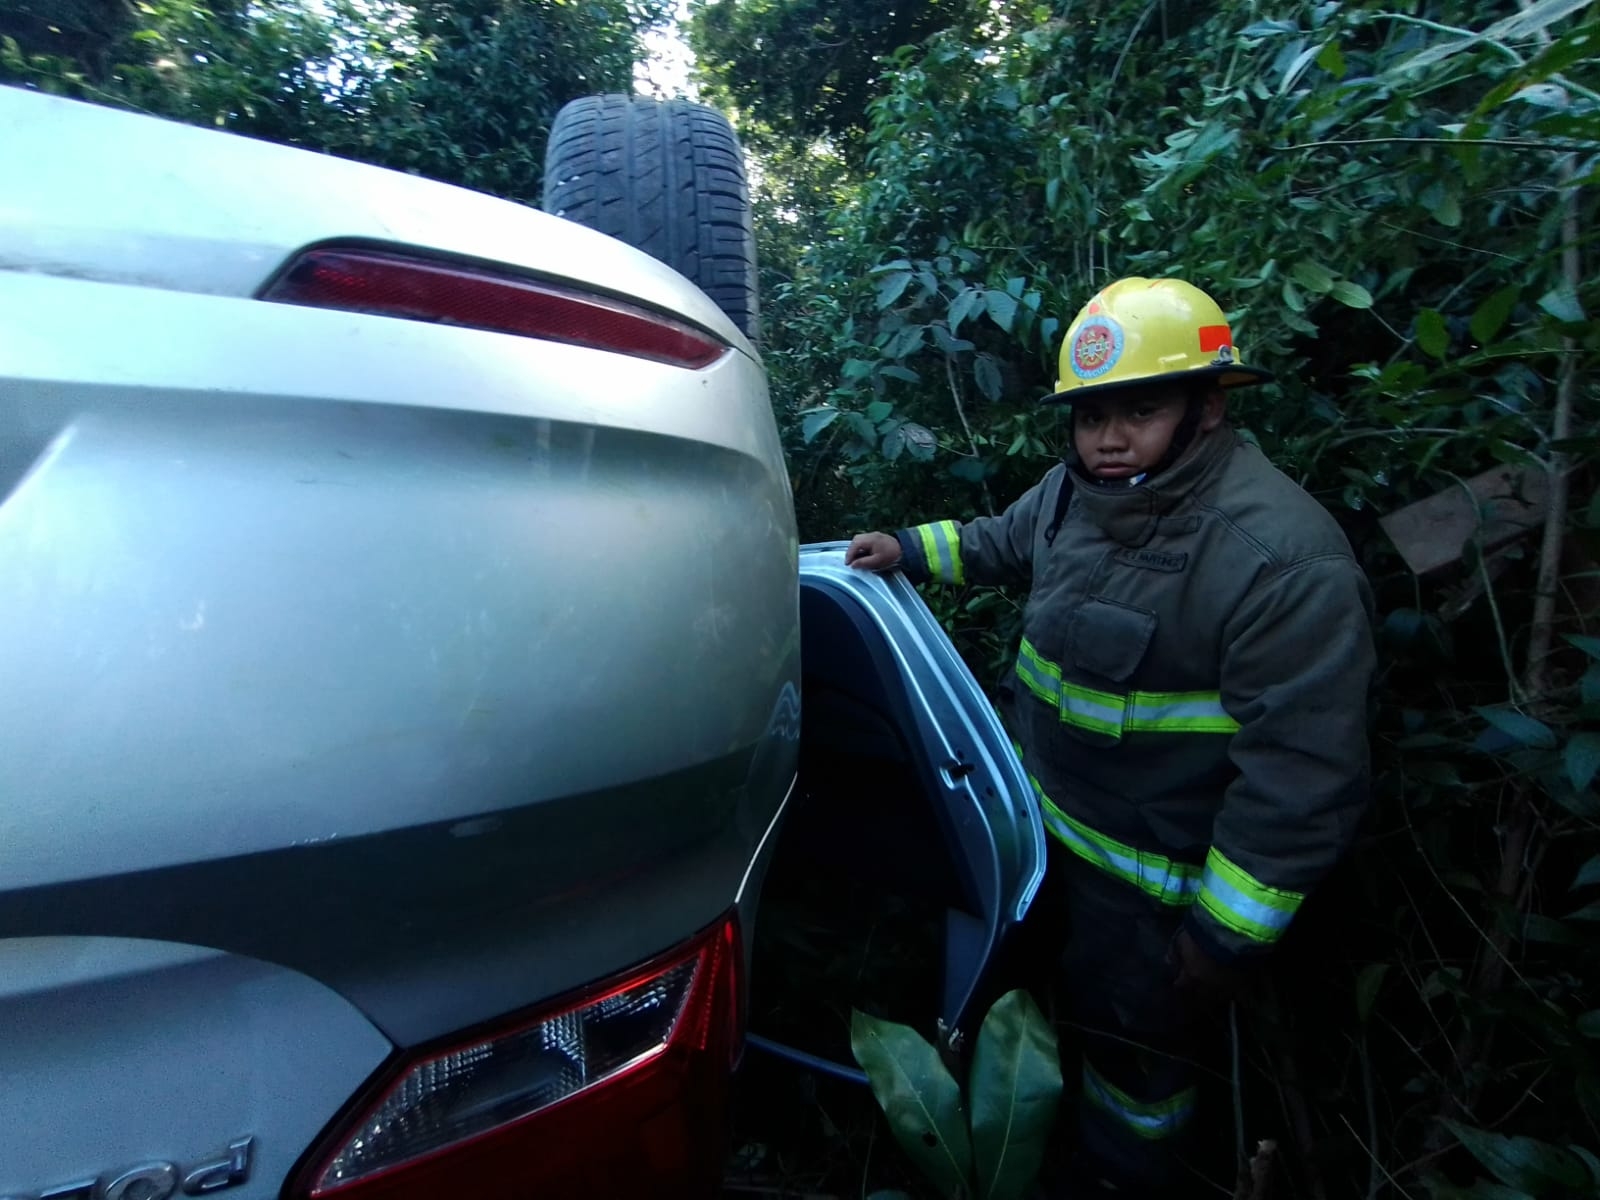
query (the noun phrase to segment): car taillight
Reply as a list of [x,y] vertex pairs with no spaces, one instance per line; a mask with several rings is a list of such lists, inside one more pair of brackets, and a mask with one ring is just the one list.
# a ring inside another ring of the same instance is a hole
[[720,1176],[728,1085],[741,1037],[741,939],[733,916],[680,949],[560,1004],[411,1056],[394,1065],[304,1161],[286,1195],[313,1200],[394,1200],[462,1195],[478,1200],[508,1200],[512,1197],[685,1196],[713,1194]]
[[729,349],[707,333],[648,309],[558,286],[472,268],[379,251],[325,248],[304,252],[261,294],[265,300],[462,326],[586,346],[695,369],[716,361]]

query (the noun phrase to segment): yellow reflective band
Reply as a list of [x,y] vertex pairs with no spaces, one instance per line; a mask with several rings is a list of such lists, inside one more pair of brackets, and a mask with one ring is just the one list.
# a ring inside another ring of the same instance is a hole
[[1029,782],[1040,802],[1045,825],[1053,836],[1081,859],[1109,875],[1131,884],[1163,904],[1180,907],[1192,904],[1201,890],[1201,871],[1196,866],[1171,860],[1161,855],[1137,849],[1109,837],[1065,813],[1050,800],[1037,780],[1030,773]]
[[1130,708],[1125,726],[1128,730],[1230,734],[1238,731],[1240,725],[1224,710],[1219,692],[1156,693],[1134,692],[1130,698]]
[[1016,675],[1039,700],[1058,709],[1062,722],[1115,738],[1129,732],[1232,734],[1240,727],[1223,706],[1220,692],[1134,692],[1129,697],[1063,681],[1061,666],[1043,657],[1025,637],[1016,664]]
[[1286,930],[1304,899],[1304,894],[1268,886],[1253,878],[1214,847],[1209,852],[1198,901],[1206,912],[1224,927],[1255,942],[1269,944],[1276,942]]
[[1108,1081],[1085,1062],[1082,1081],[1084,1098],[1141,1138],[1155,1140],[1169,1137],[1181,1131],[1191,1118],[1195,1108],[1197,1089],[1190,1087],[1165,1100],[1150,1103],[1138,1101]]
[[960,585],[964,583],[964,566],[961,558],[959,525],[951,519],[915,527],[922,545],[930,577],[939,581]]

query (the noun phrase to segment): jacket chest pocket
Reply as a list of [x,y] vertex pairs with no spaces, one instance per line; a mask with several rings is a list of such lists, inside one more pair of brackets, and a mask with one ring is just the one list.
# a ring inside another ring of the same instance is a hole
[[[1057,706],[1063,728],[1079,739],[1101,747],[1119,741],[1128,725],[1130,698],[1125,687],[1142,662],[1155,633],[1157,621],[1153,612],[1093,595],[1072,609],[1067,619],[1061,667],[1040,658],[1025,640],[1017,672],[1038,697]],[[1115,692],[1080,682],[1087,675],[1119,686]]]
[[1142,662],[1155,633],[1157,620],[1153,612],[1100,597],[1091,597],[1071,612],[1066,633],[1066,650],[1069,661],[1079,670],[1118,683],[1124,683],[1133,676]]

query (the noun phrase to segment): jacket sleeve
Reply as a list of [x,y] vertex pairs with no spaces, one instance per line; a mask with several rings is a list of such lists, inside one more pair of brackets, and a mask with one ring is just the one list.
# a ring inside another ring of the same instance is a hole
[[1240,727],[1230,742],[1230,755],[1239,773],[1226,792],[1215,826],[1198,899],[1186,918],[1191,934],[1216,958],[1226,961],[1270,950],[1286,930],[1305,897],[1348,849],[1369,798],[1367,701],[1375,665],[1370,589],[1357,564],[1345,554],[1328,554],[1294,563],[1256,585],[1226,626],[1221,673],[1222,704]]
[[901,568],[915,584],[924,582],[1002,584],[1031,582],[1034,536],[1047,497],[1054,498],[1065,469],[1058,467],[1016,500],[1000,516],[979,518],[963,523],[946,520],[899,530],[896,535],[902,550]]

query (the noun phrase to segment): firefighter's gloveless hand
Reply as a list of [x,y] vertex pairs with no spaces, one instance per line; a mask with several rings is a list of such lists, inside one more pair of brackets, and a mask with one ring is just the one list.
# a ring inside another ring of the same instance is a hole
[[845,563],[854,568],[879,572],[890,571],[899,565],[902,555],[901,545],[895,536],[879,532],[859,533],[853,538],[845,553]]
[[1204,951],[1186,929],[1180,929],[1171,946],[1168,958],[1176,973],[1175,986],[1181,997],[1203,1007],[1220,1007],[1237,998],[1244,989],[1249,977],[1243,969],[1217,961]]

